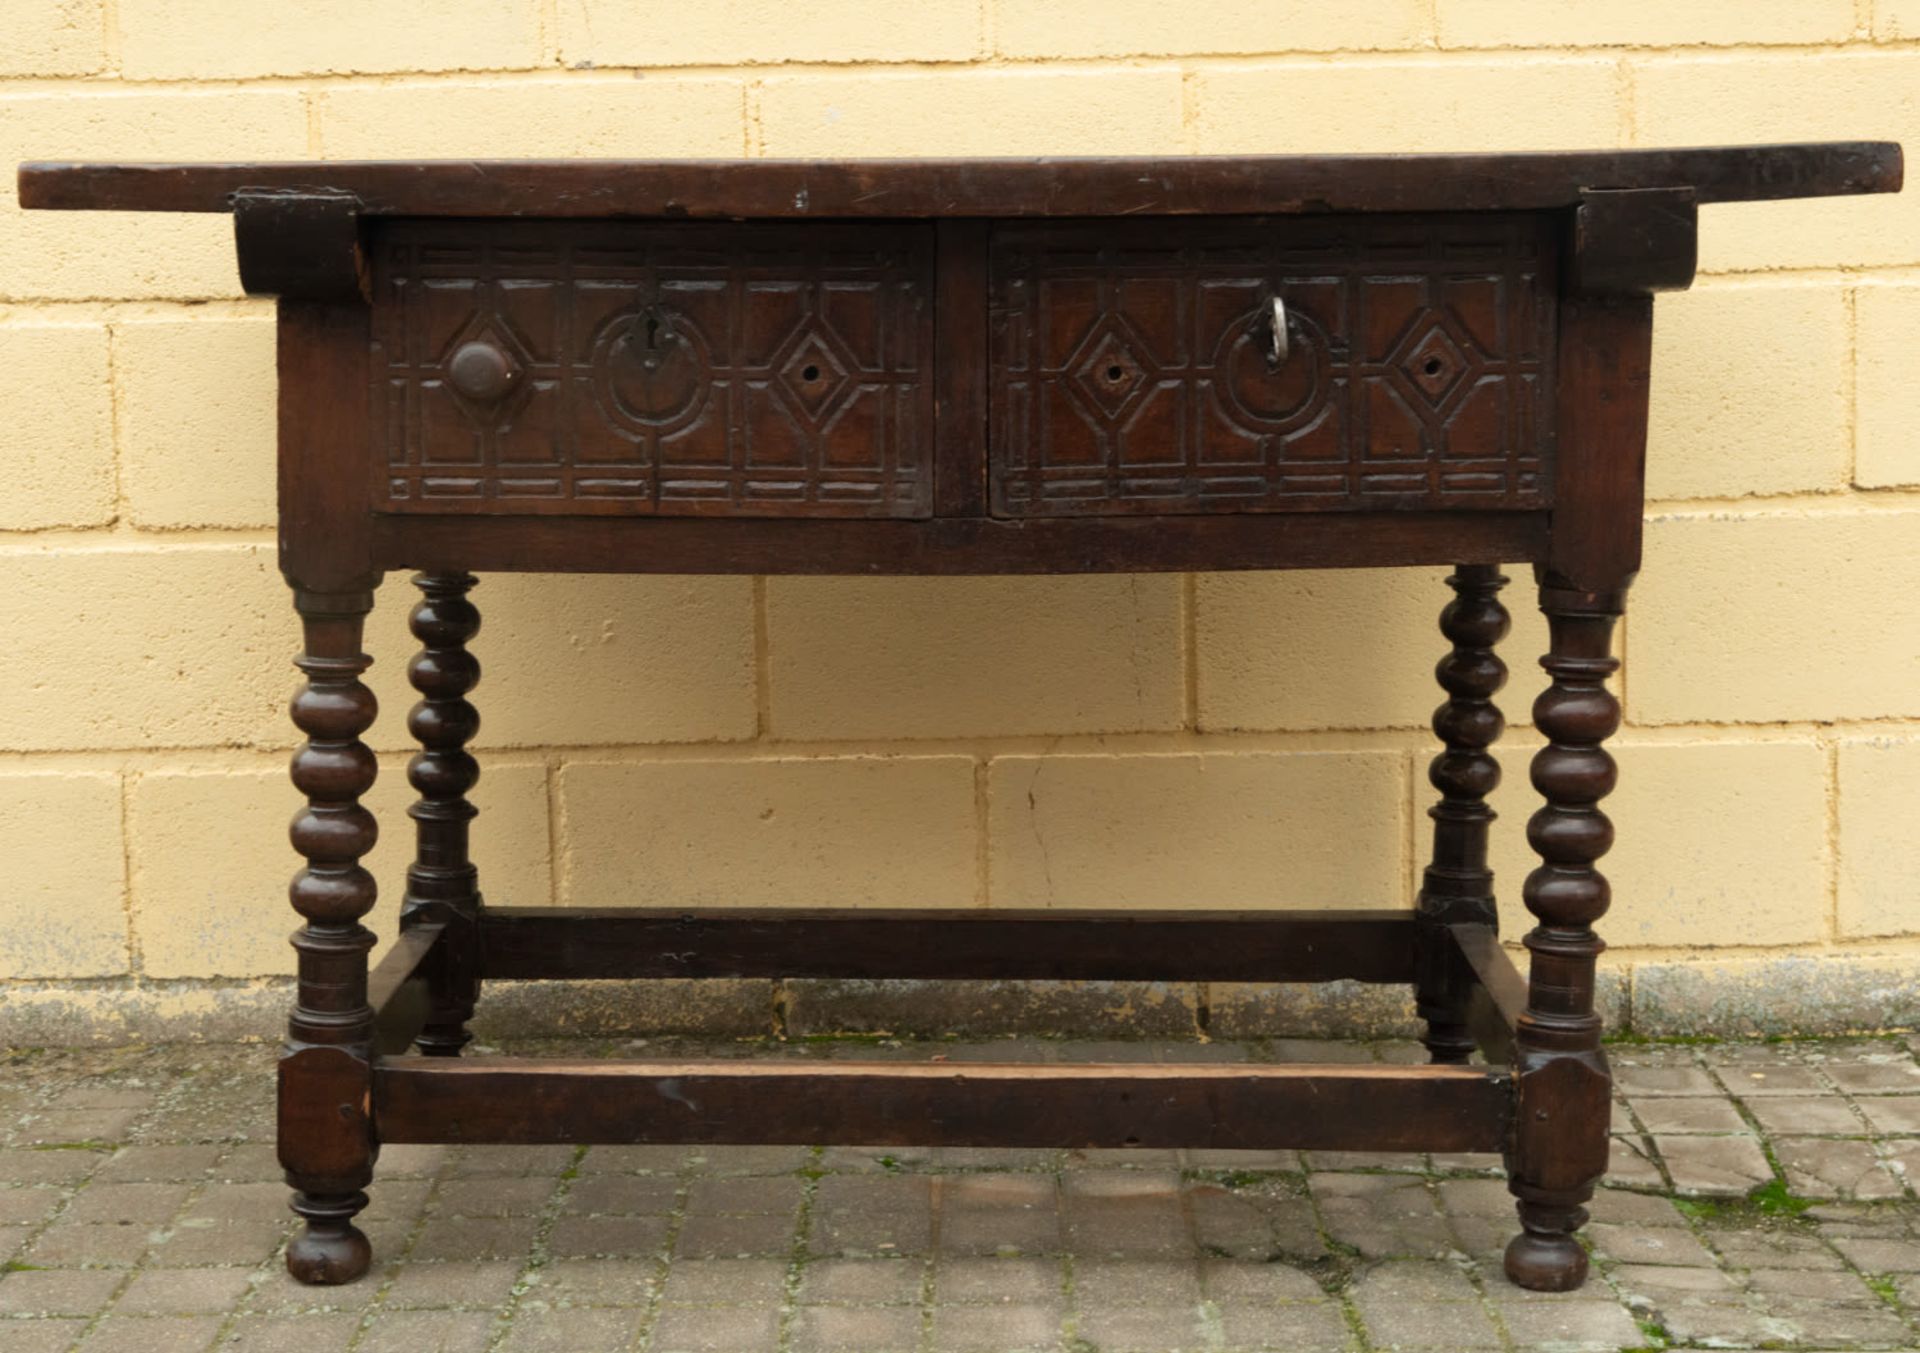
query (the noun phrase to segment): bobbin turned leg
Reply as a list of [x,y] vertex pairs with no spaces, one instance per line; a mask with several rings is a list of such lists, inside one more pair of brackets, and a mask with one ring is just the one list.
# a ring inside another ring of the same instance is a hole
[[375,905],[376,882],[358,861],[375,846],[378,824],[358,799],[375,783],[376,758],[360,737],[376,717],[376,699],[359,678],[371,661],[361,650],[363,620],[372,603],[372,591],[326,593],[295,590],[304,630],[304,652],[294,660],[307,679],[291,701],[292,720],[308,737],[291,761],[292,780],[309,801],[290,824],[291,842],[307,862],[290,883],[290,901],[306,921],[291,941],[298,954],[298,996],[280,1066],[279,1158],[294,1192],[292,1207],[306,1222],[286,1251],[289,1271],[302,1283],[331,1285],[350,1282],[366,1273],[372,1258],[368,1241],[351,1220],[366,1204],[376,1150],[367,1110],[371,1081],[373,1014],[367,999],[367,955],[375,938],[359,921]]
[[1604,684],[1619,664],[1610,654],[1611,632],[1623,606],[1624,590],[1600,593],[1571,589],[1542,574],[1540,596],[1551,634],[1549,653],[1541,661],[1552,683],[1534,704],[1534,721],[1549,742],[1532,759],[1532,782],[1547,801],[1528,823],[1528,839],[1543,861],[1525,881],[1522,898],[1539,923],[1524,941],[1531,953],[1528,998],[1517,1032],[1518,1115],[1507,1167],[1523,1230],[1507,1247],[1504,1268],[1514,1283],[1538,1291],[1576,1289],[1587,1277],[1587,1255],[1573,1234],[1588,1219],[1585,1206],[1606,1166],[1611,1079],[1601,1044],[1601,1021],[1594,1009],[1595,962],[1603,946],[1591,927],[1610,904],[1609,885],[1593,863],[1611,847],[1614,829],[1597,804],[1616,784],[1615,762],[1600,744],[1619,727],[1619,704]]
[[465,595],[478,581],[468,573],[418,573],[412,580],[424,595],[411,611],[410,628],[423,647],[409,665],[409,680],[423,698],[409,711],[408,728],[423,748],[409,761],[408,778],[421,797],[408,811],[418,827],[416,857],[409,869],[401,919],[402,929],[429,922],[445,926],[428,977],[432,1013],[415,1045],[426,1056],[456,1057],[472,1037],[466,1028],[479,994],[477,930],[482,903],[469,853],[469,824],[478,811],[465,797],[479,777],[479,765],[464,745],[478,732],[479,714],[465,696],[479,680],[479,663],[465,646],[480,629],[480,614]]
[[1506,681],[1506,666],[1493,650],[1509,630],[1509,617],[1497,594],[1508,581],[1495,564],[1459,565],[1446,581],[1457,595],[1443,610],[1440,627],[1453,649],[1436,664],[1436,678],[1449,697],[1435,712],[1432,725],[1445,747],[1429,764],[1429,781],[1442,797],[1428,812],[1434,823],[1432,853],[1416,906],[1420,929],[1416,1006],[1428,1029],[1422,1040],[1435,1063],[1466,1063],[1476,1046],[1467,1026],[1466,1008],[1472,982],[1447,927],[1458,922],[1496,925],[1497,917],[1487,856],[1488,829],[1495,816],[1485,799],[1500,784],[1500,764],[1488,750],[1504,730],[1504,718],[1491,699]]

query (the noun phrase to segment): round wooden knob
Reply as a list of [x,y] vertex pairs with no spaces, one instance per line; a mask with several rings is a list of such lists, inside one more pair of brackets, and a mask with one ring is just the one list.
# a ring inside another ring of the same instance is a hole
[[471,400],[482,403],[491,403],[500,399],[512,388],[518,373],[516,365],[510,356],[495,344],[484,341],[474,341],[463,344],[455,351],[447,366],[448,380],[459,393]]

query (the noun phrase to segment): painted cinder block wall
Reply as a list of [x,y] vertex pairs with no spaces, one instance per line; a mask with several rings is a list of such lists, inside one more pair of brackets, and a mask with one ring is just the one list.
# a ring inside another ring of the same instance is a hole
[[[226,219],[19,213],[10,166],[22,157],[737,156],[1467,150],[1886,136],[1920,151],[1920,0],[1383,0],[1347,6],[1300,0],[933,0],[795,5],[774,0],[347,0],[263,8],[246,0],[0,0],[0,719],[0,1042],[267,1028],[288,968],[286,718],[296,628],[272,559],[272,311],[239,292]],[[1425,847],[1440,570],[969,580],[485,578],[477,853],[490,899],[518,904],[1373,905],[1409,899]],[[1611,1008],[1650,1032],[1859,1024],[1911,1017],[1920,995],[1920,191],[1895,198],[1706,208],[1698,289],[1658,301],[1647,567],[1628,616],[1609,964]],[[373,922],[389,933],[405,855],[406,578],[388,578],[373,627],[385,895]],[[1529,731],[1512,733],[1496,860],[1517,935]],[[1253,1027],[1266,1007],[1254,992],[1150,992],[1153,1020]],[[1544,637],[1518,569],[1506,709],[1523,726]],[[752,1023],[770,1007],[762,988],[687,1007]]]

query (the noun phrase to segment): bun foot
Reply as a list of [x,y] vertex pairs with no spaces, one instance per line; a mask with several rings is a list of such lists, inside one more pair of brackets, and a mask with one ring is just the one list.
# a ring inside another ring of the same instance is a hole
[[301,1284],[327,1286],[350,1284],[365,1275],[371,1266],[372,1252],[369,1240],[350,1220],[368,1201],[364,1192],[344,1199],[319,1199],[296,1194],[293,1209],[307,1219],[305,1227],[289,1242],[286,1258],[288,1272]]
[[1508,1278],[1520,1288],[1542,1292],[1563,1292],[1579,1289],[1587,1278],[1589,1267],[1588,1254],[1570,1234],[1553,1235],[1524,1231],[1511,1241],[1505,1252],[1504,1267]]

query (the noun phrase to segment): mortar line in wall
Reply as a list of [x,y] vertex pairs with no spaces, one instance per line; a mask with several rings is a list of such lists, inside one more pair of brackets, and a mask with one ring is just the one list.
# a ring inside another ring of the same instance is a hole
[[[971,760],[1033,755],[1178,756],[1244,753],[1274,755],[1409,754],[1431,749],[1432,732],[1420,725],[1389,728],[1190,733],[1179,730],[1133,732],[1009,735],[1005,737],[887,738],[837,740],[503,745],[487,748],[487,755],[506,765],[528,765],[550,757],[619,763],[670,762],[774,762],[818,759],[873,760],[964,757]],[[0,770],[97,770],[103,759],[125,758],[144,770],[219,773],[280,768],[289,749],[287,742],[220,744],[0,749]],[[1609,746],[1777,746],[1846,738],[1920,738],[1920,718],[1891,716],[1883,718],[1736,724],[1628,724]],[[376,748],[384,767],[401,767],[411,750],[397,745]],[[1505,745],[1514,749],[1539,745],[1538,734],[1531,729],[1515,728]]]
[[274,302],[269,299],[211,295],[203,297],[188,296],[142,299],[108,298],[53,298],[0,300],[0,326],[38,327],[47,324],[107,323],[158,320],[170,323],[194,321],[221,322],[250,321],[271,325],[275,319]]
[[543,782],[546,812],[545,816],[548,840],[548,884],[550,905],[559,906],[563,901],[562,853],[562,826],[560,818],[559,756],[547,756],[543,762]]
[[1199,73],[1183,65],[1180,70],[1180,117],[1183,152],[1194,155],[1200,148],[1200,122]]
[[133,782],[137,775],[123,767],[116,773],[116,781],[121,839],[121,896],[129,977],[144,977],[144,957],[134,916],[134,868],[132,844],[133,836],[131,803]]
[[991,887],[990,757],[983,755],[975,758],[972,775],[975,851],[975,905],[983,909],[992,907]]
[[117,75],[123,63],[123,51],[124,43],[119,11],[119,0],[102,0],[101,11],[102,37],[102,56],[104,71]]
[[1188,732],[1200,733],[1200,667],[1198,647],[1198,575],[1191,573],[1183,574],[1180,594],[1182,614],[1180,630],[1182,647],[1183,701],[1183,726]]
[[549,876],[554,906],[567,905],[571,895],[571,826],[568,815],[568,803],[564,790],[565,758],[556,754],[549,762],[548,788],[549,826],[552,855]]
[[162,995],[177,992],[228,991],[253,991],[271,996],[294,991],[297,984],[289,961],[289,972],[249,977],[204,976],[182,977],[156,977],[145,975],[119,974],[111,976],[37,977],[30,978],[14,977],[0,978],[0,989],[18,993],[88,991],[147,993]]
[[1843,403],[1846,412],[1847,486],[1858,489],[1859,432],[1860,419],[1859,378],[1860,348],[1858,313],[1859,291],[1857,285],[1849,285],[1843,289],[1844,325],[1848,355],[1842,371]]
[[560,47],[558,7],[557,0],[537,0],[535,12],[536,38],[541,66],[549,68],[559,68],[563,59]]
[[[118,517],[98,527],[53,526],[37,529],[0,530],[0,555],[42,555],[55,550],[101,553],[129,553],[161,546],[182,550],[272,547],[275,539],[270,528],[188,528],[160,529],[140,526]],[[116,473],[116,511],[125,512],[124,504],[119,502],[118,477]]]
[[109,528],[121,527],[128,522],[128,503],[125,485],[123,444],[124,428],[123,393],[119,369],[119,326],[109,323],[104,328],[106,350],[112,478],[112,516],[105,525]]
[[1403,826],[1403,867],[1402,896],[1410,906],[1418,894],[1421,872],[1419,816],[1421,758],[1417,750],[1407,752],[1403,779],[1406,789],[1401,806]]
[[1627,606],[1617,625],[1616,643],[1618,663],[1615,680],[1623,727],[1631,722],[1630,684],[1632,677],[1630,654],[1633,609],[1629,589]]
[[1813,516],[1860,515],[1875,513],[1910,511],[1920,507],[1920,491],[1911,486],[1896,486],[1885,489],[1855,488],[1804,494],[1724,499],[1665,499],[1647,503],[1644,521],[1709,517]]
[[325,158],[321,108],[326,96],[324,91],[313,89],[302,89],[300,93],[306,133],[307,153],[314,158]]
[[753,625],[753,652],[755,695],[755,742],[766,742],[772,735],[771,711],[770,635],[768,614],[767,577],[756,574],[752,579],[751,598]]
[[1752,284],[1761,283],[1770,286],[1854,285],[1882,282],[1910,282],[1919,267],[1913,263],[1892,262],[1865,264],[1758,264],[1704,269],[1697,273],[1691,290],[1752,289]]
[[1920,268],[1920,260],[1896,260],[1857,264],[1754,264],[1722,266],[1702,269],[1696,276],[1694,289],[1754,281],[1793,283],[1870,282],[1908,282]]
[[399,69],[376,72],[279,72],[198,79],[176,75],[127,77],[112,69],[88,75],[13,75],[0,80],[0,95],[17,86],[34,92],[126,90],[144,92],[319,86],[389,87],[405,83],[458,83],[551,80],[557,77],[610,82],[632,78],[739,79],[751,72],[778,76],[934,74],[1036,68],[1074,72],[1163,71],[1184,62],[1205,68],[1256,65],[1457,65],[1467,61],[1519,65],[1546,59],[1619,59],[1668,64],[1739,58],[1867,56],[1920,50],[1920,37],[1887,39],[1853,35],[1841,41],[1653,44],[1638,43],[1534,44],[1510,46],[1418,45],[1390,48],[1331,47],[1230,50],[1010,54],[1000,51],[974,56],[793,61],[688,62],[676,64],[608,63],[577,71],[536,64],[440,69]]
[[745,121],[743,140],[746,156],[750,158],[761,158],[765,156],[764,117],[763,103],[764,81],[758,78],[743,81],[742,96]]
[[1839,903],[1841,864],[1841,821],[1839,747],[1838,740],[1831,740],[1824,746],[1826,779],[1824,800],[1826,857],[1823,871],[1826,888],[1826,937],[1829,943],[1842,942]]

